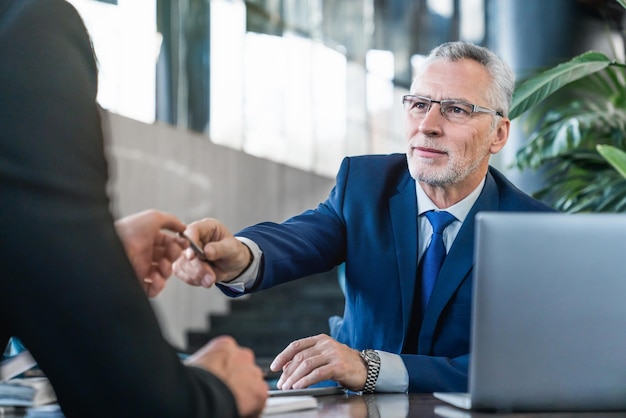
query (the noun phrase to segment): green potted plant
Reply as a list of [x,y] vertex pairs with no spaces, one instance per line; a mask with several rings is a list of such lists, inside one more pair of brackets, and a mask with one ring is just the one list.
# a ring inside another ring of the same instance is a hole
[[[514,94],[510,117],[514,119],[521,116],[522,129],[528,134],[528,142],[517,152],[514,164],[520,169],[541,169],[545,179],[545,186],[533,194],[562,212],[626,212],[626,64],[609,58],[603,53],[592,51],[581,54],[566,62],[531,76],[518,85]],[[625,8],[626,0],[616,0]]]

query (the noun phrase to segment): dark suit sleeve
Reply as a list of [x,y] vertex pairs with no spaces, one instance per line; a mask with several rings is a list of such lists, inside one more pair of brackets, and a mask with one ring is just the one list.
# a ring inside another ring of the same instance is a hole
[[426,393],[435,392],[467,392],[468,382],[469,354],[467,354],[452,358],[421,355],[408,355],[402,354],[401,356],[409,374],[409,383],[408,392],[415,392]]
[[0,338],[15,335],[28,347],[52,382],[66,417],[237,417],[233,396],[226,386],[213,375],[201,369],[184,367],[162,336],[155,317],[116,234],[106,192],[107,172],[99,115],[95,100],[97,87],[96,65],[85,29],[75,10],[63,0],[0,0]]

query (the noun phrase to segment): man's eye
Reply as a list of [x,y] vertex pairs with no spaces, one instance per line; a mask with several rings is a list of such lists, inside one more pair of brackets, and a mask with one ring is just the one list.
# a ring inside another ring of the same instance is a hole
[[445,112],[448,113],[458,115],[465,115],[471,113],[471,109],[465,106],[461,105],[452,104],[447,106]]
[[414,108],[418,110],[422,110],[427,108],[428,106],[429,105],[425,102],[421,101],[418,101],[414,103],[413,108]]

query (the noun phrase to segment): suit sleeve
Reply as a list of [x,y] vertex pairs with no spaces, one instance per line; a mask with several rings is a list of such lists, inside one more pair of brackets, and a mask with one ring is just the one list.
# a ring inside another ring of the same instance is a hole
[[122,416],[145,417],[236,417],[237,413],[233,395],[223,383],[207,371],[183,366],[172,348],[163,338],[154,314],[117,237],[106,191],[107,169],[98,109],[96,104],[97,70],[89,39],[77,12],[63,0],[0,0],[0,231],[0,337],[18,336],[29,349],[52,382],[65,415],[69,417],[107,417]]
[[469,354],[451,358],[420,355],[409,355],[401,354],[409,375],[409,383],[408,392],[415,392],[426,393],[435,392],[466,392],[468,385]]

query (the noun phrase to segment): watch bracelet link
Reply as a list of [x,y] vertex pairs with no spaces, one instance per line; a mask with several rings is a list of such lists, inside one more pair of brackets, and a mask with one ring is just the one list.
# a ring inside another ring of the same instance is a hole
[[380,359],[378,354],[375,350],[367,349],[362,351],[361,351],[360,355],[366,364],[367,368],[367,375],[365,384],[363,390],[364,393],[372,393],[375,391],[376,383],[377,382],[380,370]]

